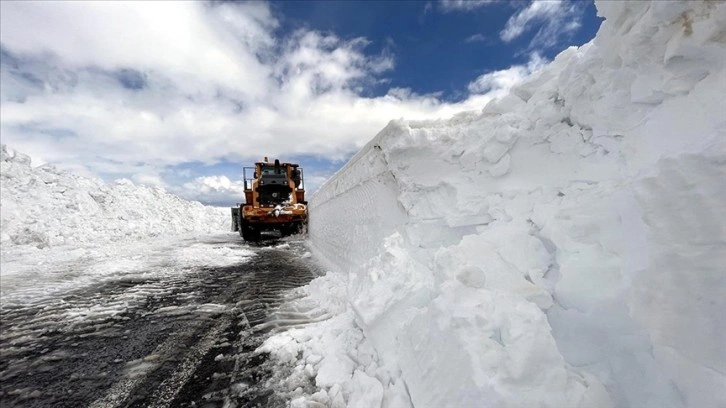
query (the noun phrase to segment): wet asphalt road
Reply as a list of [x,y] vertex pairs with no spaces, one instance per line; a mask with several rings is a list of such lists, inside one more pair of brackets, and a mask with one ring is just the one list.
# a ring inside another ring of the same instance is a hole
[[[80,289],[30,306],[4,304],[0,311],[0,404],[3,408],[18,407],[268,407],[285,406],[286,398],[270,383],[276,369],[265,356],[253,353],[275,326],[270,321],[284,301],[283,295],[290,289],[304,285],[316,276],[315,266],[300,254],[305,251],[302,243],[293,241],[283,248],[257,248],[257,253],[249,262],[233,266],[197,269],[155,278],[113,280]],[[288,322],[296,323],[295,316],[288,316]]]

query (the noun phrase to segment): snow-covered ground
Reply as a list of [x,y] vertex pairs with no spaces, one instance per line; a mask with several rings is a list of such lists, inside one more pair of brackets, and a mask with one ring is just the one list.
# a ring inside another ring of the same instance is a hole
[[217,234],[195,235],[190,234],[111,243],[101,245],[65,246],[41,249],[23,246],[3,250],[0,277],[0,295],[3,307],[13,304],[34,304],[79,288],[112,280],[157,278],[182,276],[197,268],[226,266],[243,263],[255,252],[238,244],[230,245],[229,233]]
[[479,112],[463,113],[448,121],[393,121],[317,192],[311,201],[310,239],[313,252],[331,271],[305,288],[306,300],[337,315],[333,319],[272,337],[263,348],[314,376],[321,392],[294,400],[293,407],[316,403],[339,407],[401,407],[411,402],[417,407],[726,407],[726,184],[726,3],[709,1],[597,2],[598,14],[606,19],[592,43],[564,51],[549,65]]
[[229,231],[229,209],[204,206],[197,202],[186,201],[162,189],[134,185],[131,181],[123,179],[107,184],[97,179],[90,179],[59,170],[49,165],[33,167],[30,158],[3,145],[0,154],[0,188],[2,192],[0,219],[1,230],[0,241],[4,249],[20,245],[30,245],[40,249],[65,245],[75,246],[143,239],[150,237],[174,235],[182,233],[204,233]]
[[126,179],[107,184],[99,180],[81,177],[49,166],[33,167],[30,158],[3,145],[0,154],[0,253],[2,260],[0,278],[3,303],[23,299],[34,302],[38,296],[48,295],[108,278],[129,274],[155,273],[159,266],[175,264],[178,268],[219,265],[239,262],[252,253],[241,248],[213,247],[195,242],[230,230],[228,209],[203,206],[197,202],[185,201],[161,189],[135,185]]

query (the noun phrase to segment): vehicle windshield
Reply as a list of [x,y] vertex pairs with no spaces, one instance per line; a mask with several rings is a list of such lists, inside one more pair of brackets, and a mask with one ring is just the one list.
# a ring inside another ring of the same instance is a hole
[[262,166],[261,171],[262,173],[260,174],[265,175],[272,175],[276,174],[274,166]]

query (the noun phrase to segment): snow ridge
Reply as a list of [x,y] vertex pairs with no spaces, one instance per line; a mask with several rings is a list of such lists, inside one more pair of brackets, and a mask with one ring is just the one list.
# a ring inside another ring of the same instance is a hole
[[[337,395],[342,392],[349,406],[388,406],[404,397],[418,407],[726,407],[726,325],[720,316],[726,308],[726,186],[726,121],[722,104],[726,91],[726,2],[618,2],[598,1],[598,14],[606,19],[593,42],[564,51],[552,63],[479,112],[463,113],[448,121],[393,121],[311,198],[310,246],[331,271],[315,285],[344,285],[346,308],[332,330],[339,335],[315,335],[312,331],[289,334],[309,350],[322,348],[317,342],[327,342],[330,351],[317,366],[319,377],[331,363],[349,361],[344,372],[318,379],[318,385]],[[340,304],[340,290],[330,290],[331,295],[310,290],[322,307]],[[340,334],[345,321],[364,337]],[[360,399],[360,388],[369,389],[376,401]]]
[[200,203],[186,201],[162,189],[135,185],[129,180],[123,179],[107,184],[100,180],[81,177],[59,170],[52,166],[32,167],[30,157],[2,146],[0,157],[0,185],[2,198],[0,208],[0,240],[4,251],[16,246],[31,246],[43,248],[65,245],[81,246],[91,244],[143,239],[152,237],[192,232],[216,232],[229,230],[228,214],[226,209],[204,206]]

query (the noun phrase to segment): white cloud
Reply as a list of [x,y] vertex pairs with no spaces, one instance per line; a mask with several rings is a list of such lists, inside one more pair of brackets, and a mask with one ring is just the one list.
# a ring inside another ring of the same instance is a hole
[[142,173],[138,173],[133,175],[131,179],[134,183],[139,184],[150,186],[165,188],[169,188],[167,184],[158,174]]
[[561,37],[577,30],[581,25],[579,20],[582,16],[583,7],[581,3],[564,0],[534,0],[530,4],[513,15],[507,22],[504,29],[500,33],[500,38],[505,42],[510,42],[516,39],[539,23],[541,27],[530,43],[529,49],[550,47],[556,45]]
[[[254,55],[275,41],[269,34],[269,29],[277,24],[270,14],[266,6],[254,3],[210,7],[200,2],[149,2],[106,1],[102,2],[3,2],[0,32],[3,45],[18,53],[36,54],[51,53],[59,56],[68,67],[92,66],[105,69],[132,67],[143,70],[156,70],[174,78],[177,86],[190,80],[194,91],[202,84],[217,86],[222,85],[251,96],[258,95],[265,90],[267,71]],[[239,40],[244,46],[233,46]]]
[[214,175],[195,178],[194,180],[185,183],[178,187],[172,188],[173,192],[193,200],[221,205],[226,205],[233,206],[236,202],[240,202],[244,201],[244,184],[241,180],[237,181],[232,181],[227,177],[223,175]]
[[506,95],[512,87],[522,82],[530,76],[538,71],[549,62],[537,53],[531,53],[530,59],[526,65],[516,65],[504,70],[493,71],[480,76],[468,86],[469,91],[474,94],[487,94],[493,97],[500,97]]
[[492,42],[490,38],[481,34],[475,34],[465,39],[465,42],[470,43],[478,43],[491,44]]
[[458,11],[468,11],[476,9],[490,4],[498,0],[440,0],[439,5],[440,9],[445,12]]
[[[245,198],[244,193],[244,182],[241,180],[231,180],[225,175],[212,175],[199,177],[176,186],[167,186],[163,184],[156,184],[157,180],[152,177],[148,179],[144,179],[136,177],[132,177],[133,181],[139,184],[164,187],[176,194],[191,200],[201,201],[200,202],[218,206],[233,206],[239,202],[244,202]],[[308,197],[316,191],[332,174],[331,172],[321,171],[307,171],[305,175],[305,182],[304,187]]]
[[[452,116],[462,110],[482,108],[492,96],[478,93],[459,103],[443,103],[437,94],[420,95],[405,89],[392,89],[381,97],[363,97],[360,92],[396,66],[392,54],[368,55],[364,38],[344,40],[330,34],[301,30],[281,39],[276,33],[278,24],[267,3],[122,2],[0,2],[0,41],[4,53],[0,70],[0,130],[3,142],[45,162],[60,163],[67,168],[85,167],[92,174],[124,174],[143,184],[161,185],[165,167],[191,162],[212,163],[224,160],[246,164],[263,156],[278,157],[313,155],[338,160],[352,154],[394,118],[429,119]],[[178,190],[211,198],[239,193],[237,185],[213,184],[208,179]]]

